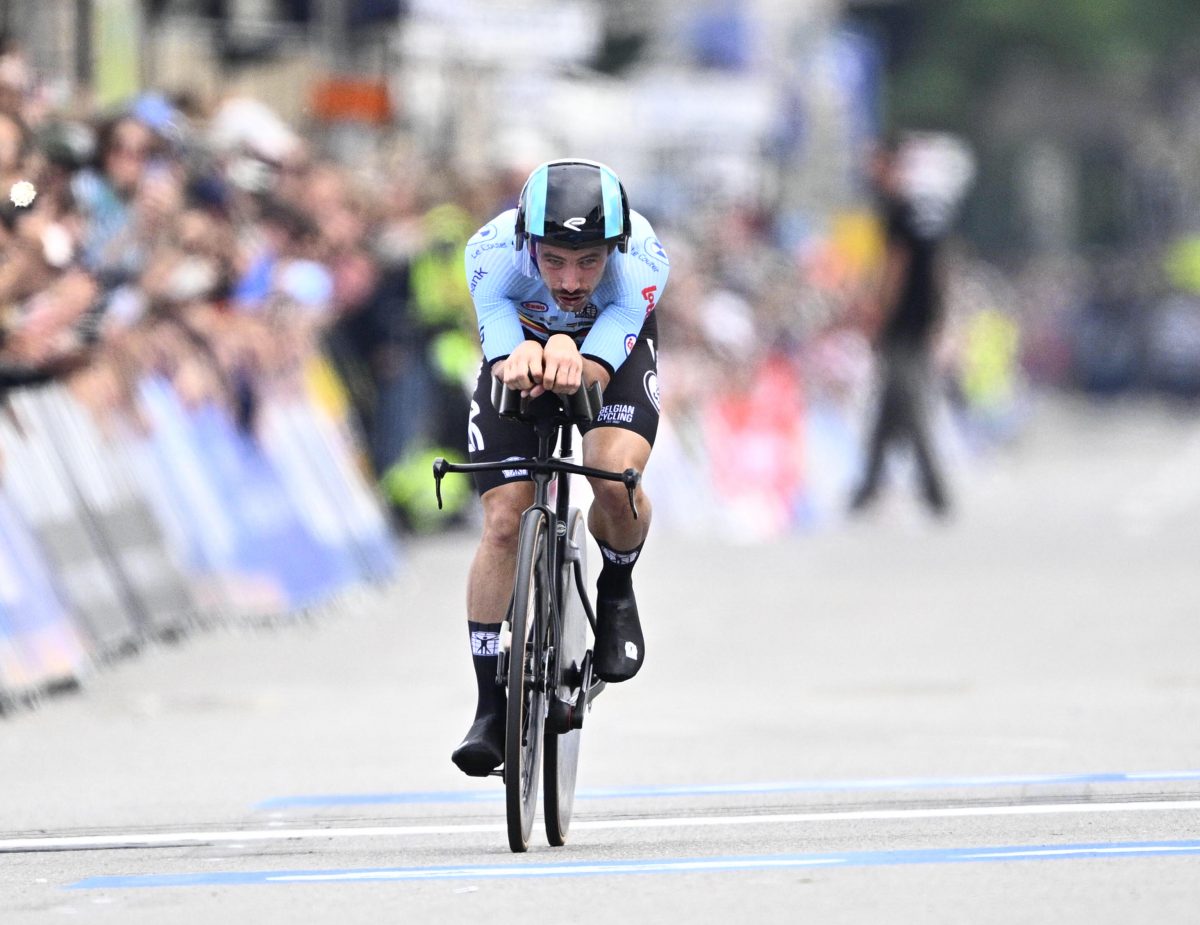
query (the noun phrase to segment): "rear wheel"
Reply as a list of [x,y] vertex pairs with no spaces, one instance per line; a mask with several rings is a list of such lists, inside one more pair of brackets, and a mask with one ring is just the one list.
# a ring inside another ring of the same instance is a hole
[[508,662],[507,717],[504,772],[509,844],[513,852],[526,852],[536,810],[545,712],[545,627],[549,604],[546,558],[547,546],[546,514],[538,508],[526,512],[521,524],[518,545],[517,571],[511,614],[511,646]]
[[[586,590],[577,585],[572,557],[579,557],[581,575],[586,585],[586,521],[579,509],[571,509],[567,536],[567,554],[561,564],[563,575],[562,622],[554,644],[557,686],[552,693],[562,702],[574,702],[576,711],[586,709],[586,697],[581,688],[583,663],[587,648],[587,618],[580,596]],[[547,837],[551,846],[565,845],[573,810],[581,732],[580,727],[558,733],[547,729],[544,746],[544,812]]]

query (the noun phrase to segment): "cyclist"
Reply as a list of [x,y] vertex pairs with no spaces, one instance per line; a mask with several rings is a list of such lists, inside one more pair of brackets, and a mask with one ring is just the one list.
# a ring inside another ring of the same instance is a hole
[[[631,467],[644,471],[655,438],[659,416],[656,307],[670,273],[668,260],[647,219],[630,209],[624,187],[610,167],[589,160],[567,159],[542,164],[529,175],[516,206],[484,225],[466,244],[466,275],[476,310],[484,357],[470,409],[469,446],[473,463],[534,455],[538,443],[532,426],[501,420],[489,400],[493,378],[533,399],[548,392],[566,395],[591,382],[600,382],[605,402],[594,423],[583,428],[583,464],[616,472]],[[504,749],[505,693],[495,682],[499,633],[512,590],[520,515],[533,499],[533,485],[526,470],[475,474],[484,516],[482,535],[468,575],[467,613],[479,697],[475,720],[451,758],[466,774],[484,776],[501,765]],[[595,671],[603,679],[615,683],[631,678],[644,662],[644,643],[631,577],[650,523],[651,505],[640,487],[636,496],[639,517],[634,519],[623,484],[591,479],[594,499],[587,522],[604,558],[597,581]]]

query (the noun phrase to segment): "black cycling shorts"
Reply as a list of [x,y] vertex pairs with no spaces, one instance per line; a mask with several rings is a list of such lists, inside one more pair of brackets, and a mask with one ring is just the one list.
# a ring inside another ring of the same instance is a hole
[[[656,313],[651,312],[625,362],[615,371],[603,396],[603,406],[595,421],[579,428],[585,433],[596,427],[615,427],[635,432],[645,438],[653,447],[660,415],[657,364],[658,343]],[[468,429],[468,444],[472,462],[497,461],[536,455],[537,437],[532,425],[500,418],[491,403],[492,376],[489,363],[483,362],[472,399]],[[505,483],[531,480],[525,469],[473,473],[479,494]]]

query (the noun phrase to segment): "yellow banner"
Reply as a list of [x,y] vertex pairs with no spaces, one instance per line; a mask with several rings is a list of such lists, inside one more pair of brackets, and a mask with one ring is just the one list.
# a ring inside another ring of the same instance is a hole
[[103,109],[117,105],[136,95],[141,87],[141,37],[142,25],[138,0],[95,0],[92,25],[95,101]]

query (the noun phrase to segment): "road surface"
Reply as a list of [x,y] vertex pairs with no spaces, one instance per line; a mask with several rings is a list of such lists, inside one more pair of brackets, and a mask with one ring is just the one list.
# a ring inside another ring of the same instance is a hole
[[647,667],[634,681],[605,691],[585,727],[575,822],[567,848],[536,845],[523,857],[507,851],[500,782],[462,778],[448,760],[473,711],[473,684],[462,612],[462,581],[472,551],[469,531],[409,543],[402,579],[321,614],[275,627],[217,627],[97,671],[82,691],[0,719],[0,922],[200,923],[576,921],[811,922],[1200,922],[1200,417],[1146,404],[1104,408],[1046,402],[1020,444],[959,472],[957,517],[932,523],[902,491],[866,519],[770,543],[738,544],[656,530],[636,573],[647,638]]

